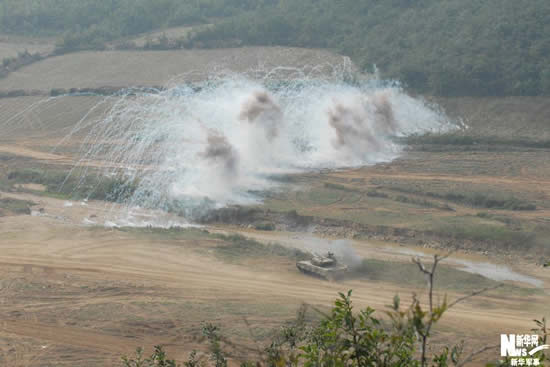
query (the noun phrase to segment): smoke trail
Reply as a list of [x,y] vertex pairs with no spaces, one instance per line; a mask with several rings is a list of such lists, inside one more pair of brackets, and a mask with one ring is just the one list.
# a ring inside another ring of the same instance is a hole
[[279,125],[282,119],[282,113],[280,107],[273,101],[271,96],[265,91],[263,91],[254,93],[253,97],[245,103],[239,117],[242,120],[246,120],[252,123],[259,123],[266,131],[266,135],[269,140],[273,139],[277,136]]
[[205,152],[199,155],[212,162],[221,164],[225,170],[227,175],[231,176],[236,175],[237,164],[238,158],[237,153],[225,137],[216,132],[212,132],[208,134],[207,140],[208,146]]
[[82,162],[105,162],[104,175],[125,175],[130,182],[140,182],[127,206],[177,210],[191,216],[194,212],[232,204],[250,204],[260,200],[253,192],[272,188],[274,183],[268,178],[274,174],[297,172],[327,168],[353,167],[391,160],[400,155],[400,147],[392,141],[392,137],[452,128],[445,116],[427,107],[423,102],[410,97],[397,87],[378,87],[368,83],[350,84],[339,78],[304,77],[278,81],[269,73],[264,78],[253,78],[240,74],[215,77],[193,85],[182,85],[157,93],[130,94],[118,97],[106,117],[94,123],[84,145],[88,150],[82,152]]

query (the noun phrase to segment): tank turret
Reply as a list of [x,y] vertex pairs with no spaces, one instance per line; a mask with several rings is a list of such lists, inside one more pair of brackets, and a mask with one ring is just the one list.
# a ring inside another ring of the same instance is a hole
[[297,262],[296,266],[302,273],[319,277],[332,281],[342,278],[349,268],[346,265],[339,263],[333,253],[328,252],[327,256],[313,255],[312,260],[301,261]]

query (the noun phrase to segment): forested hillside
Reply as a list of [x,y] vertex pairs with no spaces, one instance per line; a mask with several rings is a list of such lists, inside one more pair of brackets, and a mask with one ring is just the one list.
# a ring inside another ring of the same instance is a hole
[[65,51],[101,47],[107,41],[169,26],[209,24],[214,26],[194,32],[183,46],[188,47],[213,47],[243,45],[282,45],[331,48],[350,56],[362,69],[371,70],[375,64],[385,77],[398,79],[415,91],[440,95],[550,95],[550,0],[267,0],[195,0],[191,1],[167,0],[0,0],[0,30],[5,33],[58,35],[63,38],[62,46]]

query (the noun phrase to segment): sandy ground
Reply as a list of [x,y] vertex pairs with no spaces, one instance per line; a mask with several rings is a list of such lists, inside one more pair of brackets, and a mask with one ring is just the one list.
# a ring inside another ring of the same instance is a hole
[[[164,343],[177,359],[183,360],[192,348],[205,349],[200,342],[200,322],[210,316],[238,340],[247,341],[235,328],[236,323],[254,332],[292,317],[292,313],[304,302],[318,306],[328,306],[340,290],[354,289],[354,299],[357,305],[383,309],[398,292],[406,305],[413,291],[424,294],[422,289],[410,289],[394,284],[353,280],[332,283],[301,275],[290,262],[251,264],[232,264],[221,261],[209,254],[209,242],[174,238],[154,239],[134,233],[82,224],[82,219],[93,216],[96,221],[113,211],[101,203],[76,203],[26,194],[15,194],[11,196],[33,200],[37,205],[34,209],[44,208],[42,215],[5,217],[0,218],[0,271],[2,282],[0,293],[0,343],[6,359],[14,365],[39,366],[46,361],[52,365],[105,365],[116,362],[121,354],[129,353],[139,345],[151,348],[153,344]],[[458,306],[444,318],[439,336],[447,340],[456,335],[478,342],[498,343],[500,333],[529,331],[532,318],[539,317],[550,300],[546,293],[524,298],[518,295],[500,296],[484,295]],[[365,244],[354,243],[360,254],[368,255],[374,251]],[[210,314],[201,311],[201,305],[220,305],[221,309]],[[289,234],[269,233],[267,240],[288,239]],[[289,310],[282,314],[270,310],[274,304]],[[237,305],[235,310],[224,310],[226,304]],[[19,361],[9,359],[19,355]]]
[[[207,319],[220,325],[242,348],[234,353],[235,361],[255,353],[256,343],[266,343],[270,332],[292,317],[302,303],[326,308],[340,291],[353,289],[355,304],[383,310],[397,293],[407,305],[413,292],[425,297],[425,291],[396,284],[352,279],[331,283],[301,275],[291,261],[227,263],[212,255],[211,241],[180,238],[154,238],[135,232],[108,228],[105,224],[124,225],[128,223],[187,225],[180,218],[161,213],[137,212],[132,216],[118,206],[101,202],[73,202],[26,193],[0,193],[2,197],[34,201],[33,215],[0,217],[0,360],[11,366],[38,366],[42,365],[73,366],[117,365],[120,355],[130,353],[140,345],[150,350],[154,344],[164,344],[177,359],[184,361],[191,349],[206,350],[201,338],[201,323]],[[457,342],[463,339],[474,348],[487,344],[499,344],[499,334],[529,332],[534,318],[543,317],[550,302],[548,291],[550,275],[534,265],[518,260],[512,270],[543,280],[542,290],[534,294],[482,295],[459,305],[446,315],[435,334],[439,342]],[[431,250],[405,247],[397,243],[353,241],[353,248],[362,257],[405,262],[415,255],[431,256]],[[71,165],[75,163],[70,154],[48,153],[34,148],[35,142],[18,141],[0,144],[0,151],[44,163]],[[304,233],[259,232],[240,228],[222,227],[208,230],[227,232],[239,232],[262,241],[305,248],[312,240]],[[447,174],[438,178],[450,181],[496,182],[541,190],[550,182],[542,177],[535,182],[521,177],[464,176]],[[335,177],[349,178],[392,177],[396,178],[433,179],[435,175],[389,172],[354,171],[334,173]],[[454,254],[459,260],[483,262],[498,261],[498,257],[489,259],[470,254]],[[438,300],[447,292],[452,300],[464,294],[439,290]],[[497,358],[497,351],[489,351],[479,361]],[[41,187],[23,187],[40,192]],[[531,285],[515,283],[525,288]]]

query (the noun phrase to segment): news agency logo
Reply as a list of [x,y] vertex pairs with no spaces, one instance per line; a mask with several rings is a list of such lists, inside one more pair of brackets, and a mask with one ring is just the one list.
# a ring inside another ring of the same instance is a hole
[[501,357],[511,357],[510,362],[511,366],[540,366],[540,359],[535,357],[535,354],[546,349],[550,349],[550,345],[539,345],[539,335],[501,334]]

